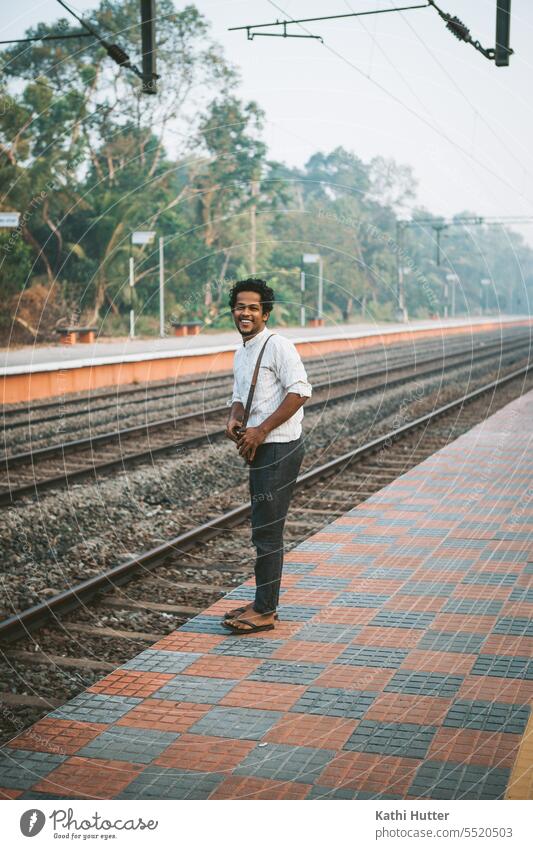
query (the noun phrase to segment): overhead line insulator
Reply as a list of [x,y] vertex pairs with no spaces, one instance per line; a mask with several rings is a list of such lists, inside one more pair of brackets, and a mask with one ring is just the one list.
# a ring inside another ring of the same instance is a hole
[[467,26],[456,16],[452,17],[449,17],[447,21],[446,26],[453,35],[458,39],[462,41],[469,41],[471,38],[471,33]]

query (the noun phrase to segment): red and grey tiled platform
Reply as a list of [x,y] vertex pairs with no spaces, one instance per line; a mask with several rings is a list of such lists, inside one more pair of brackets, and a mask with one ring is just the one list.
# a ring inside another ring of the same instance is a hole
[[0,753],[0,794],[6,798],[237,799],[263,798],[326,799],[492,799],[533,797],[533,723],[529,717],[533,694],[533,393],[528,393],[293,550],[287,558],[277,630],[248,637],[233,637],[218,624],[222,613],[253,593],[251,580],[10,742]]

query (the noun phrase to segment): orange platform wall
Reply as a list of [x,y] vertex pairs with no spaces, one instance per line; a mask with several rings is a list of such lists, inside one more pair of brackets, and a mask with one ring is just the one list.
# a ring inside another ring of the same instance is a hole
[[[189,375],[228,371],[232,368],[234,351],[226,351],[211,354],[206,353],[195,356],[173,356],[157,359],[146,359],[138,361],[56,369],[49,371],[3,376],[1,390],[3,403],[7,404],[61,396],[76,392],[89,391],[112,386],[181,378]],[[296,343],[302,358],[315,357],[341,351],[356,350],[373,346],[384,346],[426,338],[485,332],[506,327],[532,326],[533,319],[526,319],[502,323],[496,320],[470,325],[421,329],[416,328],[352,338],[322,339]]]

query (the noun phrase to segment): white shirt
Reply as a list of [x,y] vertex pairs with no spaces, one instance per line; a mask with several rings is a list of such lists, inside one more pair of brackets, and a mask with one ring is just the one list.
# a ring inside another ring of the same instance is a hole
[[[277,409],[288,393],[296,393],[303,397],[310,397],[313,389],[307,379],[307,375],[299,354],[295,346],[290,340],[266,328],[247,341],[236,351],[234,359],[234,384],[232,402],[240,401],[245,407],[257,358],[266,339],[271,336],[262,358],[247,427],[257,427]],[[284,423],[270,432],[264,442],[288,442],[298,439],[302,432],[303,408],[301,408]]]

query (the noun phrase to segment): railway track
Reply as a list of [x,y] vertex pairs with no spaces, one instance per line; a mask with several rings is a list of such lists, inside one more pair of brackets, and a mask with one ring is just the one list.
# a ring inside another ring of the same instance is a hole
[[[232,372],[220,372],[210,375],[202,375],[131,386],[120,385],[96,392],[46,401],[34,401],[30,404],[16,404],[2,410],[2,427],[4,431],[41,423],[48,423],[91,413],[109,411],[111,405],[116,407],[121,401],[129,405],[146,405],[154,401],[173,399],[180,391],[185,396],[205,391],[206,387],[221,385],[221,390],[226,391],[232,380]],[[375,345],[366,349],[329,355],[325,357],[313,357],[305,359],[306,366],[313,370],[313,378],[317,377],[321,370],[329,370],[350,360],[370,363],[382,360],[384,351]],[[452,351],[456,348],[467,349],[461,339],[444,337],[436,347],[434,339],[417,342],[416,352],[422,355],[439,347],[443,352],[447,346]],[[400,343],[386,348],[387,361],[392,363],[406,354],[411,358],[413,347],[410,343]],[[476,335],[476,346],[494,340],[494,334],[489,332]],[[522,329],[509,329],[503,333],[503,339],[524,334]],[[474,345],[471,339],[470,349]]]
[[[5,455],[24,451],[30,444],[33,450],[54,444],[59,445],[67,440],[72,441],[121,429],[120,424],[145,424],[162,418],[175,417],[210,405],[225,402],[231,390],[232,377],[230,373],[224,372],[205,377],[133,387],[117,386],[113,392],[91,393],[80,398],[64,397],[51,402],[6,408],[2,412],[2,429]],[[390,368],[437,355],[443,359],[455,354],[472,352],[474,341],[451,337],[447,339],[420,341],[416,346],[404,343],[384,350],[374,347],[362,351],[331,354],[326,357],[305,359],[312,383],[326,382],[333,373],[337,377],[344,375],[363,377],[366,372],[386,363]],[[514,329],[501,335],[492,333],[482,334],[475,341],[476,351],[488,345],[509,343],[521,336],[526,340],[523,330]]]
[[[214,442],[223,438],[228,409],[225,404],[140,425],[8,456],[4,460],[5,471],[0,474],[0,505],[5,505],[25,496],[63,487],[119,469],[127,468],[165,454],[197,447],[208,442]],[[336,378],[314,384],[314,400],[306,405],[306,411],[323,409],[331,405],[389,389],[416,378],[423,378],[463,367],[473,366],[495,358],[501,363],[511,364],[521,358],[529,358],[531,347],[529,335],[487,345],[474,355],[473,350],[448,353],[444,361],[442,354],[418,360],[415,364],[402,362],[357,374],[349,373]]]
[[[460,414],[460,432],[464,432],[483,418],[486,408],[483,399],[498,394],[497,409],[519,394],[518,389],[533,368],[533,364],[529,364],[427,413],[354,449],[305,472],[298,478],[288,528],[301,524],[296,517],[309,515],[304,522],[308,535],[369,496],[437,450],[457,435],[457,427]],[[0,638],[4,643],[14,641],[35,631],[51,621],[60,622],[65,614],[87,604],[101,593],[120,587],[141,573],[147,574],[170,560],[180,560],[191,551],[242,525],[247,520],[250,510],[249,503],[242,503],[161,545],[77,584],[47,600],[0,622]],[[204,549],[202,553],[202,569],[220,570],[220,555],[210,565]],[[110,596],[99,603],[112,606],[132,604],[132,602]],[[185,618],[199,611],[198,607],[182,606],[178,615]],[[332,474],[337,475],[334,495],[323,489]],[[142,608],[152,603],[143,598],[137,605]],[[240,557],[233,571],[243,572]],[[175,614],[179,606],[168,605]],[[308,491],[313,493],[311,507]],[[217,587],[215,591],[222,592],[225,587]],[[224,568],[231,570],[231,564],[226,563]],[[379,463],[374,458],[380,452]],[[423,443],[419,438],[423,429]]]
[[[167,542],[75,586],[0,623],[3,669],[0,682],[0,741],[6,740],[119,665],[225,595],[253,573],[253,556],[235,558],[235,550],[250,550],[247,520],[250,506],[244,502]],[[533,387],[532,367],[528,365],[433,410],[431,395],[425,400],[430,411],[300,475],[286,527],[286,542],[289,549],[364,500],[514,398]],[[335,486],[331,488],[331,475],[335,475]],[[128,594],[121,588],[128,582]]]

